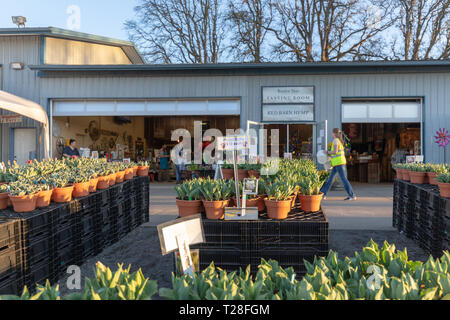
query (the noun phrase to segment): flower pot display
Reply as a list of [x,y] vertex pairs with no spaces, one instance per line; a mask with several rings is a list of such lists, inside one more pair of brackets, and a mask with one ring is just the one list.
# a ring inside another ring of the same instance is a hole
[[36,198],[36,207],[39,208],[44,208],[49,206],[50,205],[53,192],[53,190],[49,189],[51,190],[42,190],[37,193]]
[[264,198],[265,205],[267,209],[267,214],[269,218],[274,219],[283,220],[281,219],[286,219],[288,215],[291,210],[292,201],[291,199],[285,200],[271,200],[266,198],[265,200]]
[[203,200],[203,205],[205,209],[207,219],[214,220],[224,219],[225,206],[226,207],[230,206],[229,205],[229,200],[209,201]]
[[95,193],[97,191],[97,187],[99,179],[100,178],[92,178],[89,182],[89,193]]
[[186,200],[182,200],[176,199],[177,209],[178,207],[178,213],[179,217],[184,217],[201,213],[204,211],[202,201],[200,200],[190,200],[192,201]]
[[0,210],[3,210],[7,208],[8,207],[8,203],[9,197],[8,192],[2,192],[4,193],[0,193]]
[[85,181],[87,182],[83,182],[75,183],[73,186],[73,195],[72,193],[73,198],[77,198],[84,197],[88,195],[89,195],[90,181]]
[[224,168],[222,169],[223,179],[230,180],[230,179],[234,179],[234,170],[232,169]]
[[71,201],[74,188],[73,184],[72,186],[70,186],[59,188],[54,188],[53,191],[52,196],[52,200],[57,203],[66,203]]
[[98,178],[97,189],[99,190],[103,190],[109,188],[109,180],[110,182],[109,176],[101,176]]
[[16,212],[20,213],[31,212],[35,210],[36,209],[36,205],[37,195],[35,194],[30,194],[32,195],[16,196],[9,195],[11,196],[9,196],[11,200],[13,206],[13,210]]
[[139,166],[137,171],[137,175],[140,176],[148,176],[149,170],[149,166]]
[[423,184],[427,182],[427,176],[426,172],[414,171],[409,171],[409,174],[410,182],[414,184]]
[[125,171],[120,171],[116,173],[116,181],[114,182],[118,183],[122,183],[124,180],[125,175]]
[[125,180],[132,180],[134,176],[133,173],[133,169],[131,168],[129,168],[125,170],[124,179]]
[[300,194],[299,197],[301,207],[303,212],[316,212],[320,210],[322,198],[323,198],[323,193],[321,193],[317,195],[306,195]]

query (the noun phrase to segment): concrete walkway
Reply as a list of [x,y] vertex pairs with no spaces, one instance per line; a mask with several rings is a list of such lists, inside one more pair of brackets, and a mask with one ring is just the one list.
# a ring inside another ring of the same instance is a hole
[[[392,226],[392,184],[380,184],[372,185],[354,183],[353,187],[358,199],[357,201],[349,202],[343,200],[346,196],[345,191],[330,191],[327,200],[323,201],[322,205],[330,222],[330,229],[339,230],[395,230]],[[156,183],[150,183],[150,222],[145,226],[154,226],[175,219],[178,213],[175,201],[174,183]]]
[[346,191],[330,191],[326,200],[322,201],[322,206],[330,222],[330,229],[341,230],[395,230],[392,226],[392,218],[393,184],[373,184],[353,183],[352,186],[357,197],[357,201],[343,201],[347,196]]

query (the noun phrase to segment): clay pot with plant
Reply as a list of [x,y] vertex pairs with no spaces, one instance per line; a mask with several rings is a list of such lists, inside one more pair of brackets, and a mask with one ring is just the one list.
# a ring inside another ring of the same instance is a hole
[[300,191],[299,198],[302,211],[307,212],[316,212],[320,210],[323,194],[320,190],[324,182],[320,174],[316,169],[302,175],[298,183]]
[[8,184],[4,184],[0,185],[0,210],[3,210],[7,208],[8,206],[9,195],[9,191],[10,189]]
[[248,173],[249,165],[247,164],[239,164],[238,167],[238,179],[239,181],[243,181],[246,178],[248,178]]
[[234,173],[233,164],[225,164],[221,165],[223,177],[223,179],[229,180],[234,179]]
[[428,183],[428,178],[425,165],[420,163],[415,163],[417,164],[411,164],[409,167],[409,174],[410,182],[414,184],[423,184]]
[[230,180],[213,180],[209,177],[206,179],[202,179],[200,185],[200,191],[203,197],[202,201],[204,206],[207,218],[213,220],[224,219],[225,207],[229,206],[230,200],[234,194],[234,181]]
[[57,203],[66,203],[72,201],[72,195],[74,187],[70,182],[70,178],[67,172],[61,172],[53,175],[50,181],[50,184],[53,188],[52,196],[52,200]]
[[265,205],[267,209],[267,214],[269,218],[279,220],[286,219],[288,215],[292,208],[292,199],[293,187],[285,181],[279,179],[266,185],[267,198],[264,199]]
[[37,191],[36,207],[39,208],[45,208],[49,206],[51,202],[53,191],[50,185],[46,184],[38,184],[36,188],[37,188],[38,193]]
[[150,165],[151,164],[147,161],[140,161],[139,163],[138,161],[138,165],[137,174],[139,176],[148,176]]
[[179,185],[175,186],[175,191],[177,195],[176,202],[178,210],[179,217],[184,217],[197,214],[204,212],[203,204],[200,198],[200,184],[198,179],[193,180],[188,180],[184,182]]
[[99,171],[98,172],[98,176],[97,189],[99,190],[103,190],[108,189],[110,185],[109,186],[110,177],[109,179],[110,172],[107,168],[103,168]]
[[78,198],[87,196],[91,192],[89,191],[90,187],[90,182],[92,174],[92,172],[87,169],[81,168],[80,168],[74,172],[72,177],[73,189],[73,195],[72,193],[73,198]]
[[428,179],[429,183],[433,185],[438,185],[437,176],[442,173],[446,173],[448,170],[446,165],[444,164],[430,164],[429,166],[429,170],[427,171]]
[[33,184],[29,181],[25,181],[22,180],[10,183],[9,199],[10,197],[13,207],[13,211],[20,213],[31,212],[36,209],[37,193],[36,185]]
[[134,176],[134,172],[133,167],[134,167],[134,163],[129,163],[126,168],[125,171],[124,180],[132,180]]
[[436,179],[437,181],[440,193],[440,196],[443,198],[450,198],[450,172],[445,172],[447,173],[440,173],[437,177]]
[[395,167],[394,168],[396,173],[396,178],[399,180],[403,180],[403,174],[404,168],[404,164],[398,163],[397,164],[393,166]]

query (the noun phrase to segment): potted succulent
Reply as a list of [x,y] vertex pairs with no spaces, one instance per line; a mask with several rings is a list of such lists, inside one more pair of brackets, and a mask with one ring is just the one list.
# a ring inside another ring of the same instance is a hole
[[200,199],[200,185],[199,180],[195,179],[196,180],[188,180],[184,182],[179,185],[175,186],[175,191],[177,195],[176,202],[178,209],[179,217],[184,217],[204,212],[202,201]]
[[35,185],[26,180],[21,180],[9,184],[10,188],[9,194],[13,207],[14,211],[19,213],[28,212],[34,211],[36,208],[37,190]]
[[231,180],[213,180],[208,177],[207,179],[203,179],[200,184],[200,190],[203,196],[203,203],[206,213],[206,217],[213,220],[224,219],[224,211],[225,207],[229,206],[229,202],[233,195],[234,186],[234,182]]
[[10,188],[8,184],[1,184],[0,187],[0,210],[3,210],[7,208],[8,207],[9,193]]
[[291,210],[292,200],[291,196],[293,191],[293,187],[287,183],[283,183],[281,180],[277,180],[266,185],[265,189],[266,189],[267,196],[264,200],[267,211],[268,217],[272,219],[279,219],[279,220],[287,218],[288,215]]
[[72,196],[75,198],[85,197],[85,196],[89,195],[90,183],[92,172],[83,168],[77,168],[79,169],[75,171],[72,176],[73,187],[73,191]]
[[151,164],[147,161],[140,161],[139,163],[138,161],[138,165],[137,174],[139,176],[148,176],[150,165]]
[[446,198],[450,198],[450,172],[445,172],[447,173],[442,173],[438,175],[436,179],[438,183],[439,188],[441,197]]
[[299,198],[302,210],[302,211],[307,212],[316,212],[320,210],[321,202],[323,197],[323,193],[320,190],[324,182],[319,172],[315,170],[310,172],[306,175],[302,176],[299,182],[299,186],[300,190]]
[[69,184],[70,180],[69,174],[65,172],[58,172],[60,173],[55,173],[49,181],[49,183],[53,188],[52,196],[52,200],[57,203],[66,203],[72,201],[72,194],[74,189],[73,185]]
[[423,184],[428,182],[428,179],[425,165],[424,165],[420,163],[414,163],[416,164],[411,164],[409,167],[409,174],[410,182],[414,184]]
[[430,165],[429,166],[427,172],[428,179],[430,184],[434,185],[438,185],[437,176],[442,173],[446,173],[448,170],[447,166],[444,164],[432,164]]
[[223,177],[223,179],[230,180],[230,179],[234,179],[234,173],[233,164],[228,164],[226,163],[221,165]]

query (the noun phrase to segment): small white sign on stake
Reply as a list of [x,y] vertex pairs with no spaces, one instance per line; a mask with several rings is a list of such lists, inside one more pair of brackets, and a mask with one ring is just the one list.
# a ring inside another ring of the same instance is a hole
[[220,151],[234,151],[247,149],[250,147],[249,142],[249,137],[246,135],[234,135],[232,136],[227,136],[217,137],[217,149]]
[[181,265],[183,274],[188,274],[193,277],[194,269],[191,254],[189,246],[189,242],[187,238],[186,234],[180,234],[176,236],[176,239],[180,256]]

